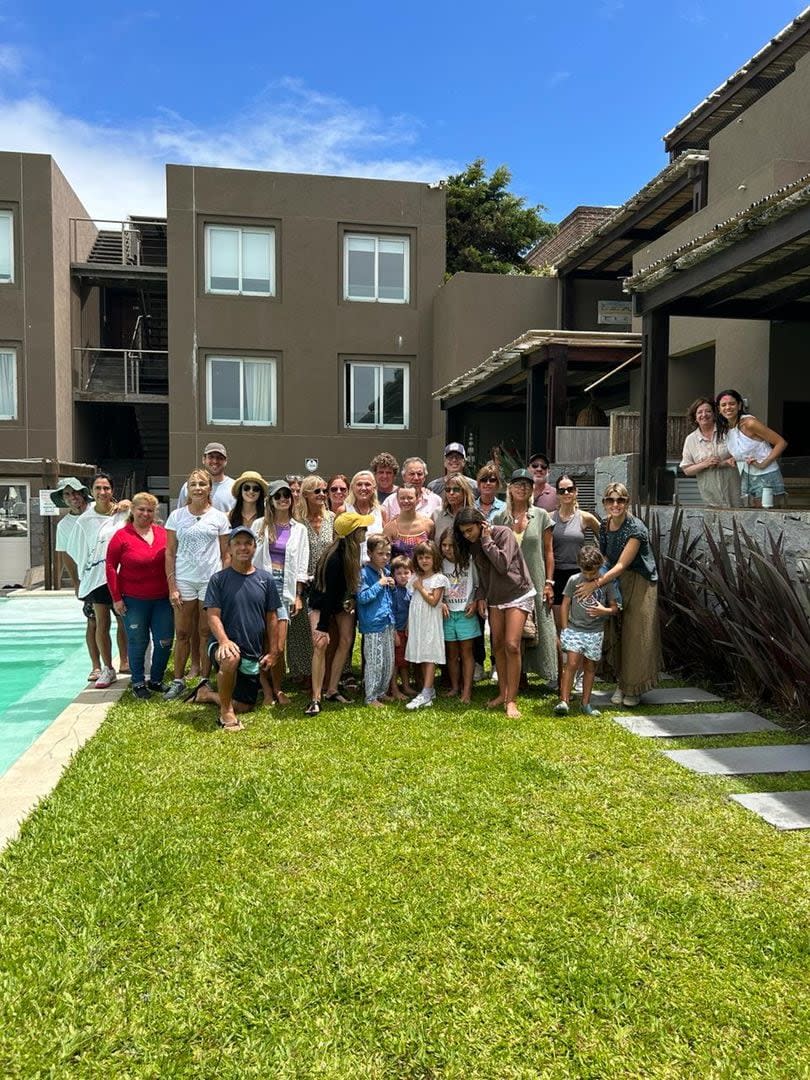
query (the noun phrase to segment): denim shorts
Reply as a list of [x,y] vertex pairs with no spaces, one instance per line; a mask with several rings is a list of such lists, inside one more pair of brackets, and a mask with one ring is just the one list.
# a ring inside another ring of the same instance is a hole
[[743,496],[761,500],[764,487],[771,487],[774,496],[780,496],[786,494],[783,477],[779,466],[764,472],[746,467],[741,474],[741,492]]
[[471,640],[480,636],[480,628],[478,619],[476,615],[467,615],[463,611],[450,611],[449,616],[444,621],[443,625],[445,642],[449,642]]

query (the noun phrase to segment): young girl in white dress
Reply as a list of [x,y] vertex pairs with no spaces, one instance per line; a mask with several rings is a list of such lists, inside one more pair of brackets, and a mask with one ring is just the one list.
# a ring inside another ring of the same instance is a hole
[[408,637],[405,656],[406,660],[421,665],[423,687],[420,693],[405,706],[410,710],[432,706],[435,698],[434,682],[435,674],[435,664],[445,664],[445,644],[443,626],[442,599],[445,590],[450,584],[448,579],[441,571],[441,556],[435,544],[430,542],[416,544],[413,553],[414,573],[407,587],[412,593],[408,622]]

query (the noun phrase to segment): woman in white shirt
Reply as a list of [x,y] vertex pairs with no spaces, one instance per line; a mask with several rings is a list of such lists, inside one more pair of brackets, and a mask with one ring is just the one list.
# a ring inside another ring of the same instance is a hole
[[716,398],[716,405],[718,416],[718,433],[725,436],[728,450],[735,460],[740,471],[743,502],[750,506],[761,507],[764,488],[769,488],[776,505],[784,505],[786,492],[778,460],[787,448],[786,440],[755,417],[744,412],[744,400],[735,389],[720,391]]
[[198,614],[201,672],[204,682],[210,670],[210,660],[207,649],[208,629],[207,615],[203,606],[208,583],[212,575],[228,564],[227,544],[231,526],[225,513],[214,508],[211,503],[211,478],[206,469],[194,469],[187,480],[188,505],[172,512],[167,521],[166,573],[169,585],[169,596],[175,615],[174,677],[164,697],[168,700],[175,700],[183,695],[185,689],[184,672],[189,653],[194,614]]

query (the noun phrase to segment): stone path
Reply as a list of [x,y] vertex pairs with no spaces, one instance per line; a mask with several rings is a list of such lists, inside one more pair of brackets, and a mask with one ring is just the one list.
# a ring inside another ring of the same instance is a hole
[[[661,751],[665,756],[697,773],[719,775],[747,775],[810,771],[810,744],[787,744],[707,749]],[[778,725],[752,712],[713,712],[654,716],[620,714],[614,721],[633,734],[648,738],[718,735],[781,730]],[[810,828],[810,791],[731,794],[729,798],[755,813],[768,823],[781,830]],[[653,689],[642,696],[642,704],[686,704],[723,700],[699,687]],[[611,692],[603,691],[593,695],[594,702],[609,705]]]

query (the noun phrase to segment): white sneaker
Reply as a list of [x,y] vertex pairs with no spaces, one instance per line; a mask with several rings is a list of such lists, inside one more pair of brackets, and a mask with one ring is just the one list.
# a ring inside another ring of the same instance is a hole
[[483,665],[479,663],[475,663],[474,670],[473,681],[477,683],[483,681],[485,678],[485,673]]
[[623,702],[624,706],[630,707],[634,707],[640,704],[640,695],[624,695]]
[[115,670],[111,667],[103,666],[99,677],[94,684],[96,689],[105,689],[112,685],[116,680],[117,676]]
[[576,673],[573,685],[573,693],[581,695],[583,686],[583,674],[584,674],[581,670]]
[[434,695],[428,691],[424,690],[406,704],[406,709],[411,710],[416,710],[420,708],[433,706],[433,699]]
[[610,700],[613,705],[620,706],[624,703],[624,696],[621,688],[617,687],[612,696]]
[[498,685],[498,675],[497,670],[493,668],[491,676],[491,682]]

